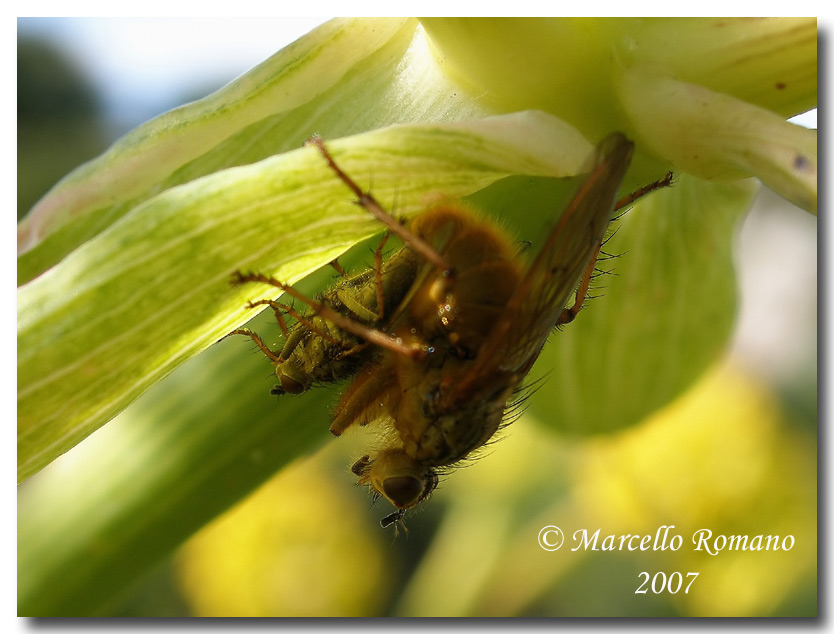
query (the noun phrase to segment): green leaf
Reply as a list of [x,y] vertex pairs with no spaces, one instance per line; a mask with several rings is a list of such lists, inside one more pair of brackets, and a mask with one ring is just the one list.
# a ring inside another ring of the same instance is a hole
[[633,425],[681,394],[721,356],[732,333],[738,298],[732,251],[738,225],[744,216],[757,189],[752,181],[723,184],[708,183],[683,175],[668,189],[659,191],[635,204],[614,226],[615,231],[604,250],[615,257],[600,262],[599,269],[613,273],[598,276],[590,299],[575,321],[552,336],[530,378],[545,381],[545,386],[530,399],[533,413],[553,429],[576,435],[608,433]]
[[76,169],[53,188],[18,226],[18,279],[21,284],[44,272],[81,244],[96,235],[144,201],[169,188],[233,166],[249,164],[298,147],[314,132],[331,139],[397,123],[416,121],[448,121],[496,113],[467,98],[430,60],[422,30],[414,19],[340,19],[327,22],[214,94],[163,114],[127,134],[100,157]]
[[817,27],[815,18],[764,19],[686,18],[521,18],[505,19],[433,18],[423,20],[438,59],[475,91],[489,96],[489,103],[503,110],[535,107],[564,119],[592,138],[602,138],[607,131],[619,130],[679,172],[689,172],[706,179],[736,179],[755,176],[788,200],[810,212],[816,212],[816,132],[786,123],[785,119],[816,107]]
[[[23,281],[30,279],[61,259],[67,253],[114,222],[138,204],[162,190],[223,168],[254,161],[272,154],[290,149],[292,145],[272,146],[264,136],[264,119],[289,111],[332,84],[358,60],[374,52],[382,40],[392,37],[392,24],[376,37],[369,37],[366,46],[352,47],[352,56],[342,49],[338,57],[345,63],[333,65],[333,47],[321,46],[327,38],[344,41],[344,31],[373,25],[333,22],[283,50],[242,77],[210,96],[166,113],[128,133],[100,157],[81,166],[62,180],[29,214],[19,225],[19,252],[24,253],[45,249],[44,240],[50,238],[49,248],[60,251],[54,255],[30,253],[24,261]],[[250,150],[227,151],[222,159],[211,162],[205,155],[221,145],[235,142],[249,141]],[[316,73],[321,80],[306,89],[297,85],[305,70]],[[34,259],[46,265],[38,267],[29,265]]]
[[654,153],[671,161],[681,170],[708,180],[718,179],[726,181],[756,175],[768,186],[788,200],[814,214],[817,206],[817,132],[786,122],[777,114],[726,95],[640,69],[633,69],[621,76],[620,93],[624,107],[631,117],[635,136],[643,147],[651,148]]
[[18,616],[81,616],[110,615],[121,593],[195,531],[251,491],[285,465],[305,455],[329,437],[326,422],[333,395],[327,389],[277,403],[264,380],[269,368],[242,339],[231,339],[191,360],[78,447],[21,485],[18,508]]

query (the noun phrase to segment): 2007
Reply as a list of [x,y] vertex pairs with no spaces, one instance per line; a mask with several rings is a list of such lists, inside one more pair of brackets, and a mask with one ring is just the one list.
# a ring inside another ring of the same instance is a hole
[[699,574],[698,572],[690,572],[686,573],[686,578],[690,579],[684,588],[684,577],[682,573],[678,572],[671,573],[667,576],[664,572],[656,572],[653,576],[646,572],[640,572],[638,577],[645,577],[642,583],[635,592],[635,594],[647,594],[649,587],[654,594],[659,594],[666,592],[672,594],[676,594],[683,588],[684,594],[688,594],[689,589]]

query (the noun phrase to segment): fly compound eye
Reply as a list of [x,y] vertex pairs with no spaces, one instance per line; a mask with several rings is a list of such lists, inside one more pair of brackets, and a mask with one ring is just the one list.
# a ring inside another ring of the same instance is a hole
[[416,460],[400,449],[394,449],[381,452],[368,461],[367,471],[363,471],[360,483],[369,484],[376,493],[383,496],[399,509],[409,509],[415,506],[427,497],[436,486],[437,482],[437,477],[433,469]]
[[384,496],[400,509],[408,508],[414,505],[424,497],[425,483],[421,480],[412,476],[398,476],[386,478],[382,483]]
[[303,393],[308,387],[302,382],[297,380],[288,374],[284,372],[279,368],[276,373],[280,381],[280,386],[276,386],[272,391],[274,393],[280,393],[275,391],[281,389],[282,393],[297,394]]

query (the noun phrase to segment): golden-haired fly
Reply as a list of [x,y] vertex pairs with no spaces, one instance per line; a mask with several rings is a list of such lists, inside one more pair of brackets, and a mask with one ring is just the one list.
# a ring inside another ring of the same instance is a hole
[[[497,225],[461,203],[444,202],[422,212],[403,225],[339,167],[320,138],[307,142],[319,151],[335,175],[355,194],[356,202],[402,239],[404,246],[383,261],[381,243],[375,254],[375,267],[343,279],[313,300],[272,277],[254,273],[234,273],[233,284],[256,282],[271,285],[309,306],[303,313],[284,303],[271,300],[250,301],[250,306],[267,305],[273,309],[286,338],[282,350],[272,351],[255,332],[241,328],[229,334],[247,334],[274,364],[279,381],[272,394],[300,393],[315,385],[351,379],[334,411],[330,429],[336,437],[352,426],[377,425],[383,429],[381,444],[360,458],[351,469],[360,482],[391,502],[398,509],[382,520],[383,527],[402,521],[403,513],[423,501],[437,486],[439,474],[488,442],[505,419],[505,412],[554,327],[571,322],[581,310],[612,213],[652,190],[670,184],[671,175],[617,202],[617,193],[631,160],[633,144],[620,134],[612,134],[599,145],[591,171],[551,231],[539,253],[528,265],[515,245]],[[287,315],[296,321],[288,326]]]

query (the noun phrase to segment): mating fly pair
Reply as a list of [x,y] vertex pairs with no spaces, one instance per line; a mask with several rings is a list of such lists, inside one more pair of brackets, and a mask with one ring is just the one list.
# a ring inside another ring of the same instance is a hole
[[[269,305],[274,311],[286,338],[282,350],[272,351],[255,332],[242,328],[229,333],[248,335],[273,362],[279,381],[272,394],[300,393],[315,385],[351,379],[335,409],[330,429],[337,437],[353,425],[379,427],[378,444],[351,467],[359,482],[391,502],[398,509],[382,520],[383,528],[401,520],[405,511],[422,502],[437,487],[438,475],[486,444],[503,423],[512,401],[554,327],[571,322],[581,309],[612,213],[654,189],[670,184],[671,175],[617,202],[616,195],[632,157],[633,145],[623,135],[613,134],[599,145],[591,172],[555,225],[538,255],[527,265],[513,242],[493,222],[459,203],[445,202],[424,211],[403,225],[339,167],[318,137],[307,143],[317,148],[333,172],[356,196],[356,202],[402,239],[404,245],[383,262],[382,251],[388,233],[376,251],[374,268],[344,278],[314,300],[268,275],[234,273],[233,284],[256,282],[271,285],[309,306],[303,314],[286,304],[270,300],[251,301],[248,306]],[[296,321],[287,327],[287,314]],[[575,300],[565,307],[574,292]]]

